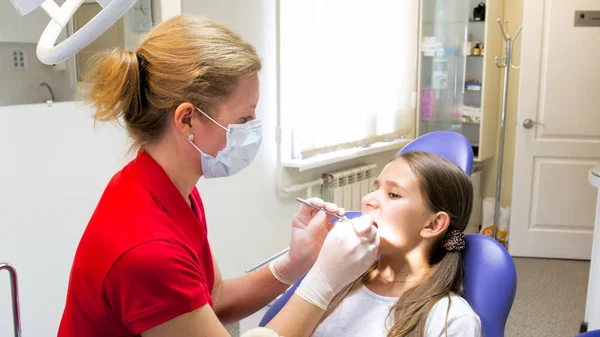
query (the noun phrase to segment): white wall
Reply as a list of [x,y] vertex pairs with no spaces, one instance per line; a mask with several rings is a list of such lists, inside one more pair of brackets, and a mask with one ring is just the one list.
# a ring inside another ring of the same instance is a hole
[[25,16],[20,16],[12,4],[10,0],[6,1],[0,1],[0,41],[5,42],[18,42],[37,43],[41,34],[50,21],[50,17],[39,7]]
[[[57,103],[51,108],[41,105],[29,105],[0,107],[0,261],[12,263],[17,269],[19,279],[23,335],[40,337],[55,336],[63,309],[70,267],[80,237],[108,180],[127,160],[125,153],[127,147],[125,132],[109,125],[98,125],[95,132],[90,112],[71,103]],[[12,327],[8,273],[4,272],[0,274],[0,336],[12,336]]]

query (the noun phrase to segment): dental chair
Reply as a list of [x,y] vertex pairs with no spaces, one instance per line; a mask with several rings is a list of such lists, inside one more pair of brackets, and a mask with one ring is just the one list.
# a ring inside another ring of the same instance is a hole
[[[516,270],[513,260],[504,247],[494,239],[480,234],[465,234],[466,248],[462,253],[465,270],[464,291],[462,295],[481,319],[483,337],[503,337],[506,323],[515,297],[517,281],[516,276]],[[438,131],[425,134],[406,145],[397,155],[413,151],[429,152],[445,158],[456,164],[470,176],[473,169],[473,153],[471,145],[467,138],[458,133],[449,131]],[[303,278],[298,281],[276,300],[260,321],[259,326],[264,327],[279,311],[287,302],[301,282]],[[355,211],[347,211],[346,216],[351,219],[361,216],[361,212]]]

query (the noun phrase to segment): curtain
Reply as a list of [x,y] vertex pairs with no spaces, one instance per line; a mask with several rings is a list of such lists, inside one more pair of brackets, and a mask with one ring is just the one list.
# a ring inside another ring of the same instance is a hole
[[281,0],[279,13],[280,109],[284,129],[293,159],[303,159],[341,149],[366,145],[413,134],[414,122],[413,93],[416,85],[418,34],[418,0]]

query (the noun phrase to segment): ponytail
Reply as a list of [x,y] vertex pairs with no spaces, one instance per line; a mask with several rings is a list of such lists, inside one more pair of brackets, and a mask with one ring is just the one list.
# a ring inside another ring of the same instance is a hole
[[82,88],[85,92],[86,99],[95,111],[93,116],[95,120],[104,122],[118,120],[121,116],[128,121],[135,120],[137,116],[141,115],[142,107],[140,89],[140,72],[138,60],[135,52],[131,51],[126,51],[120,48],[96,54],[90,63],[91,65],[85,75]]

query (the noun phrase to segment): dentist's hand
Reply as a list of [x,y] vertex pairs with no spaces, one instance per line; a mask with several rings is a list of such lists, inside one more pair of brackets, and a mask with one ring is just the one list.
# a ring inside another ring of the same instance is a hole
[[298,288],[295,293],[313,305],[325,310],[333,298],[342,288],[362,275],[375,262],[379,245],[379,238],[377,229],[373,224],[372,218],[367,214],[357,219],[351,220],[355,225],[345,222],[338,223],[331,231],[325,241],[314,266],[308,273]]
[[[269,266],[274,276],[282,282],[286,284],[291,285],[297,280],[308,272],[314,264],[326,238],[332,226],[327,224],[334,218],[323,212],[303,204],[296,214],[293,220],[292,234],[289,253],[271,262]],[[320,199],[316,198],[312,198],[307,200],[317,207],[325,208],[328,211],[343,216],[345,210],[331,203],[327,203]]]

